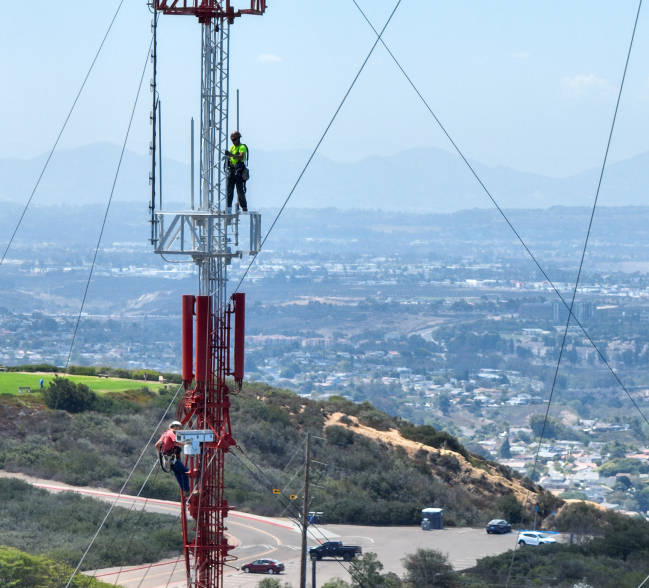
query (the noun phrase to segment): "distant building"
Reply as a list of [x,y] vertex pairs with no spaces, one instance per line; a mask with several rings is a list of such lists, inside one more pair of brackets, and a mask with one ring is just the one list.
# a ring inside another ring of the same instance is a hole
[[[593,304],[589,301],[579,301],[581,302],[576,302],[573,308],[573,312],[578,321],[583,321],[592,318],[593,314]],[[563,303],[556,301],[552,303],[553,310],[552,319],[555,322],[567,322],[568,310]]]

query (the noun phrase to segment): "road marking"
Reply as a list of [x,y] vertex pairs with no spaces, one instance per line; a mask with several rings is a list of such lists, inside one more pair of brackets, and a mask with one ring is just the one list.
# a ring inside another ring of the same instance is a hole
[[138,571],[145,569],[167,565],[176,564],[184,560],[184,557],[176,560],[151,564],[144,565],[137,567],[123,568],[125,569],[99,574],[95,574],[91,577],[99,578],[107,576],[116,575],[126,574],[131,572]]
[[344,541],[350,543],[354,542],[351,540],[364,540],[368,543],[372,544],[376,542],[373,538],[366,536],[351,536],[345,535],[344,537],[346,541]]

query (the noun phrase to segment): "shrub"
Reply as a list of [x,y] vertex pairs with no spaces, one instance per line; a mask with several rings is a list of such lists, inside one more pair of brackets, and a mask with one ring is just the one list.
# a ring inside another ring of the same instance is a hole
[[43,392],[43,397],[46,404],[49,408],[63,410],[72,413],[82,412],[94,408],[97,402],[97,395],[84,384],[77,384],[67,379],[56,376],[50,383],[48,387]]
[[606,477],[610,477],[622,472],[634,474],[647,473],[649,472],[649,464],[646,463],[639,459],[633,458],[623,458],[610,460],[601,465],[599,469],[600,475]]
[[354,440],[354,435],[352,431],[350,431],[344,427],[333,425],[335,426],[330,426],[325,429],[325,437],[328,443],[333,445],[346,446],[353,444]]
[[[3,507],[0,511],[0,526],[3,530],[3,542],[12,547],[61,561],[71,565],[76,565],[88,542],[107,512],[108,504],[70,493],[54,494],[31,486],[19,480],[0,479],[0,495],[12,497],[3,503]],[[105,523],[83,565],[83,569],[87,569],[149,562],[177,554],[182,545],[179,523],[175,517],[144,512],[132,512],[122,508],[115,508]],[[41,587],[40,583],[21,585]],[[64,586],[65,582],[51,586]]]
[[362,407],[358,415],[359,422],[364,425],[380,430],[385,431],[394,427],[395,425],[394,419],[385,413],[375,408],[371,405],[367,403],[363,403]]
[[524,511],[523,507],[513,494],[510,494],[499,498],[496,503],[497,512],[505,519],[511,523],[516,524],[522,522],[524,519]]
[[92,366],[69,366],[66,371],[70,374],[77,375],[96,376],[98,372],[97,368]]
[[452,588],[459,585],[457,575],[445,556],[440,551],[429,549],[419,549],[413,554],[409,554],[402,560],[406,571],[406,575],[405,579],[407,584],[414,587],[435,586]]
[[461,468],[459,460],[455,456],[451,454],[441,454],[436,461],[436,464],[447,470],[454,472],[458,472]]
[[[33,587],[46,588],[58,588],[66,584],[73,572],[73,568],[45,557],[32,555],[11,547],[0,546],[0,576],[3,586],[7,588]],[[69,585],[73,588],[100,588],[113,586],[77,573]]]
[[56,373],[62,370],[55,365],[49,364],[26,364],[28,365],[8,366],[6,371],[13,372],[39,372]]
[[287,583],[282,584],[279,579],[271,578],[266,578],[257,583],[257,588],[291,588],[291,584]]
[[423,425],[419,426],[406,423],[400,427],[400,432],[403,437],[432,447],[448,449],[464,456],[465,458],[468,457],[468,452],[456,438],[444,431],[438,431],[429,425]]

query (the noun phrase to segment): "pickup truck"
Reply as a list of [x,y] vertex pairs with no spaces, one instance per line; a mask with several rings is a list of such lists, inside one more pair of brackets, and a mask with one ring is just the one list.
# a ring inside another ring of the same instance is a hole
[[341,558],[346,561],[350,561],[355,557],[362,554],[362,548],[359,546],[346,546],[340,541],[328,541],[330,542],[325,542],[318,546],[309,548],[309,554],[311,559],[321,560],[324,558]]

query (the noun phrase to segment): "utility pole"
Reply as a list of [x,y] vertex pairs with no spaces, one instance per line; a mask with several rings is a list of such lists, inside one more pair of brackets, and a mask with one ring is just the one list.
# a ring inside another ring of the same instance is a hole
[[307,560],[307,539],[309,499],[309,480],[311,457],[311,434],[309,431],[307,435],[305,453],[305,463],[304,482],[303,497],[302,520],[302,532],[301,555],[300,584],[300,588],[306,588]]

